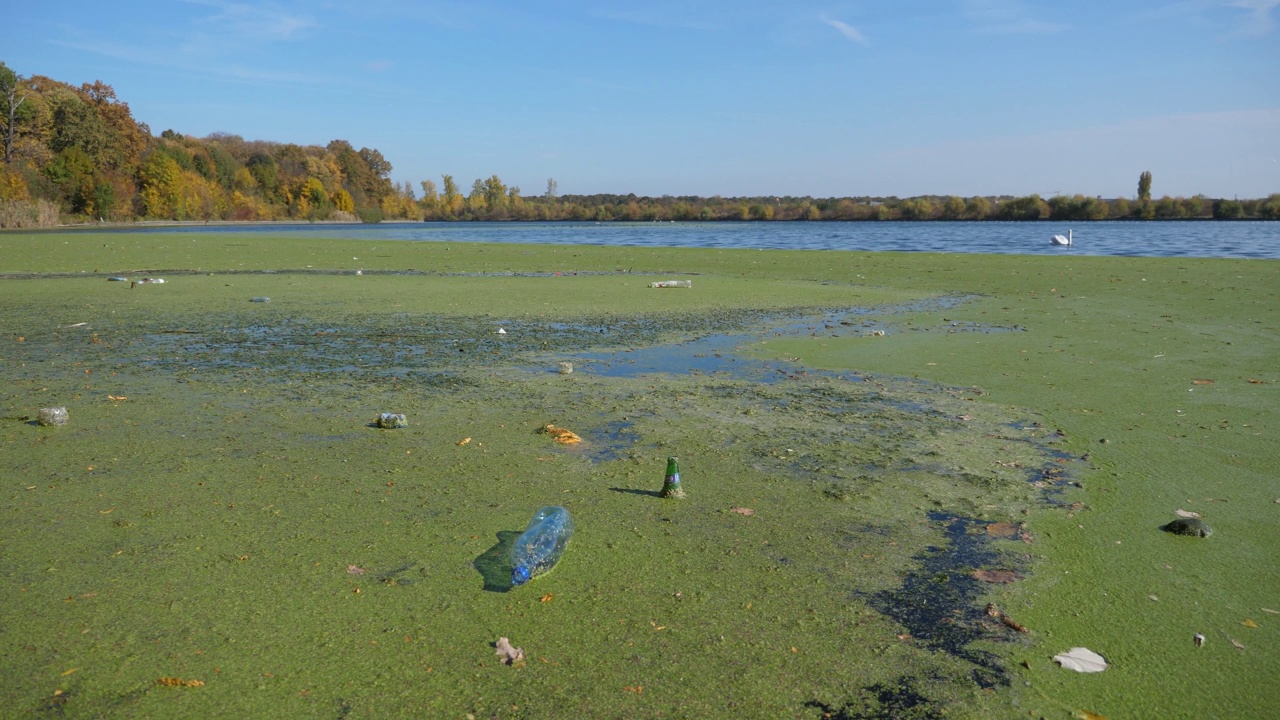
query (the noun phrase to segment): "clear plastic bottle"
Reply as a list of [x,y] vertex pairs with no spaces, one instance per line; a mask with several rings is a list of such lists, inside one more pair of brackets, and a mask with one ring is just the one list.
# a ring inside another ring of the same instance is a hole
[[511,576],[512,586],[519,586],[551,570],[561,557],[573,533],[573,522],[567,509],[559,506],[545,506],[535,513],[526,530],[517,540],[512,552],[513,567]]

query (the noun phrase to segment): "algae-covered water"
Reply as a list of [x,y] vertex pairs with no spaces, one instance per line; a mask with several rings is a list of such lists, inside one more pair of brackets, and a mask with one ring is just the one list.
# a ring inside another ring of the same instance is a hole
[[[0,714],[18,717],[843,717],[1263,717],[1277,698],[1279,612],[1280,452],[1275,450],[1280,264],[1262,261],[576,247],[199,236],[1,235],[0,473],[7,521],[0,528],[4,607],[0,620]],[[551,574],[513,590],[506,553],[541,505],[567,506],[577,529],[563,561]],[[1101,652],[1111,667],[1093,676],[1060,669],[1049,658],[1078,645]],[[1179,510],[1200,512],[1216,532],[1204,540],[1159,531]],[[679,456],[686,500],[659,498],[667,456]],[[501,636],[526,652],[523,664],[503,665],[493,647]],[[67,406],[67,426],[38,427],[38,408]],[[584,441],[565,446],[539,430],[549,423],[575,431]],[[379,412],[405,413],[409,427],[384,431],[372,423]],[[692,278],[691,289],[648,289],[649,281]],[[164,285],[111,282],[110,277],[165,277]]]

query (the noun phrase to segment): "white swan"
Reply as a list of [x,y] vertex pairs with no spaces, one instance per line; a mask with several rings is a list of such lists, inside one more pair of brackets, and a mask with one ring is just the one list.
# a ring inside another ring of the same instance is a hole
[[1071,246],[1073,241],[1072,234],[1073,231],[1069,229],[1067,237],[1056,233],[1051,239],[1051,244],[1062,246]]

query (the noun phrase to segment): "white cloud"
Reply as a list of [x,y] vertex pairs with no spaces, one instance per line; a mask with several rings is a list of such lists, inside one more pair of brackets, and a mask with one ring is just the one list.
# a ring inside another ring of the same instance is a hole
[[820,20],[825,24],[833,28],[850,41],[866,46],[870,44],[866,37],[857,28],[839,20],[831,19],[825,17]]
[[1036,19],[1023,0],[965,0],[963,4],[964,13],[975,25],[975,29],[979,32],[994,34],[1046,34],[1058,32],[1068,29],[1068,25]]
[[182,0],[190,4],[213,8],[219,12],[197,21],[203,25],[211,25],[238,38],[250,38],[274,40],[290,40],[302,34],[306,29],[317,27],[317,23],[309,17],[290,13],[271,5],[261,6],[238,2],[229,2],[222,0]]
[[1253,35],[1266,35],[1274,28],[1274,20],[1271,12],[1280,5],[1280,0],[1230,0],[1224,4],[1228,7],[1250,11],[1246,33]]

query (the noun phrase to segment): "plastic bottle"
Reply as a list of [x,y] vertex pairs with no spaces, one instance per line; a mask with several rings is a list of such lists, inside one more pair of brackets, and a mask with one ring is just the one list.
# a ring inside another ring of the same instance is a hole
[[668,280],[649,283],[649,288],[691,288],[691,280]]
[[663,498],[683,499],[686,495],[680,484],[680,479],[678,465],[676,457],[668,457],[667,466],[663,486],[661,493]]
[[545,506],[535,513],[526,530],[517,540],[512,552],[513,567],[511,576],[512,586],[519,586],[551,570],[560,559],[573,533],[573,522],[566,508],[558,506]]

